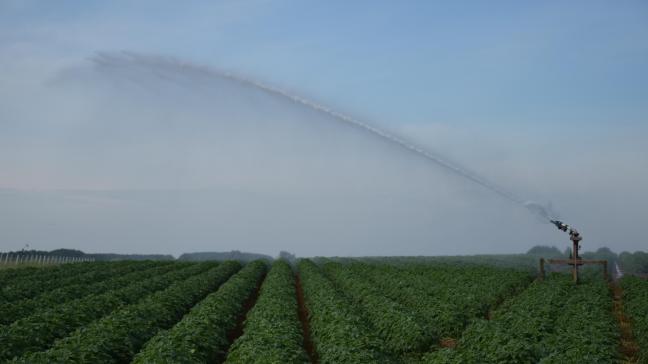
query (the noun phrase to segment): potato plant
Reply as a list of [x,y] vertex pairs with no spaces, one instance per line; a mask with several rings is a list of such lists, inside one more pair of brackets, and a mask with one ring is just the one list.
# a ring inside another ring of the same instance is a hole
[[148,277],[148,279],[135,280],[128,286],[102,294],[88,296],[43,310],[19,320],[0,330],[0,360],[5,360],[28,353],[47,349],[56,339],[64,337],[79,327],[86,325],[122,306],[134,303],[150,294],[165,288],[175,282],[180,281],[206,270],[211,267],[210,263],[205,264],[183,264],[176,267],[180,269],[155,277],[149,277],[147,272],[143,272],[142,278]]
[[[619,328],[613,312],[614,303],[608,285],[601,278],[591,279],[585,274],[581,284],[574,286],[569,276],[559,273],[550,274],[545,281],[534,281],[529,271],[481,265],[474,263],[408,258],[354,259],[350,258],[318,259],[319,266],[307,259],[299,261],[297,277],[286,261],[275,261],[266,277],[267,263],[258,261],[241,268],[240,263],[118,262],[86,263],[65,266],[14,270],[22,273],[0,274],[0,279],[9,284],[3,290],[13,301],[0,301],[0,318],[9,324],[0,326],[0,362],[27,363],[229,363],[307,363],[312,358],[323,364],[334,363],[525,363],[542,364],[565,363],[615,363],[621,361]],[[631,320],[635,338],[640,347],[639,363],[647,363],[648,282],[632,277],[622,279],[624,311]],[[306,312],[309,341],[305,344],[300,313]],[[30,298],[20,298],[17,287],[34,283],[34,288],[25,290]]]
[[308,363],[309,359],[304,349],[302,330],[298,315],[298,307],[295,288],[295,277],[289,264],[282,260],[278,260],[274,263],[263,284],[256,304],[248,314],[246,319],[243,333],[233,344],[228,353],[226,364],[241,364],[284,363],[289,364]]
[[[0,291],[0,302],[14,302],[19,300],[32,298],[44,292],[69,285],[81,282],[91,282],[95,279],[103,275],[101,267],[106,268],[116,265],[100,261],[99,263],[88,263],[68,264],[52,268],[39,269],[35,268],[35,273],[17,277],[3,285]],[[119,262],[117,265],[127,265],[129,262]],[[22,269],[16,269],[17,272]]]
[[618,349],[620,335],[616,320],[610,313],[613,309],[613,299],[609,288],[604,280],[598,278],[581,284],[572,288],[559,314],[555,319],[553,332],[542,342],[544,357],[540,360],[539,364],[556,364],[577,362],[598,363],[613,363],[621,361]]
[[301,260],[298,266],[304,292],[306,304],[309,314],[309,323],[311,331],[311,335],[320,364],[337,363],[384,363],[389,359],[382,351],[382,342],[375,334],[374,329],[369,325],[360,312],[346,297],[336,290],[335,286],[326,278],[317,266],[311,260]]
[[617,330],[611,311],[612,300],[604,282],[600,281],[585,283],[579,286],[574,286],[569,276],[558,274],[545,281],[536,281],[526,290],[501,306],[493,315],[492,320],[478,320],[471,324],[463,334],[456,349],[444,349],[433,352],[425,356],[425,363],[527,363],[574,363],[578,362],[605,363],[617,363],[618,355],[616,347],[618,343]]
[[58,341],[49,350],[23,356],[14,362],[21,363],[118,363],[129,362],[145,342],[159,331],[171,326],[197,302],[206,295],[218,287],[240,268],[240,264],[236,262],[226,262],[203,273],[191,275],[187,280],[176,281],[165,289],[157,292],[134,304],[125,306],[118,310]]
[[179,322],[169,330],[163,331],[154,336],[134,359],[133,363],[197,363],[220,362],[224,359],[230,343],[228,334],[236,328],[238,318],[245,313],[244,302],[252,296],[259,285],[267,269],[266,263],[262,261],[255,261],[247,265],[217,290],[200,302]]
[[386,348],[393,353],[400,354],[425,351],[438,339],[431,328],[425,326],[425,321],[399,303],[389,298],[385,297],[379,289],[368,281],[363,279],[349,271],[342,264],[330,262],[324,265],[325,270],[328,275],[346,294],[364,312],[364,316],[370,321],[377,334],[384,342]]
[[123,287],[134,281],[159,275],[177,268],[167,262],[129,262],[132,264],[123,264],[105,267],[97,265],[97,269],[105,270],[109,273],[105,279],[98,278],[96,282],[82,283],[70,285],[45,292],[31,299],[25,299],[13,302],[4,302],[0,304],[0,324],[6,325],[33,314],[42,309],[50,309],[55,306],[60,305],[72,300],[82,298],[91,294],[99,294]]
[[364,278],[387,298],[399,303],[424,320],[425,327],[433,331],[433,336],[444,338],[457,338],[468,324],[473,320],[487,316],[488,312],[501,301],[526,287],[531,280],[528,272],[472,265],[457,266],[446,264],[412,264],[398,267],[389,265],[352,262],[348,266],[352,273]]
[[632,276],[625,276],[621,281],[621,285],[623,289],[623,294],[624,310],[631,320],[634,338],[639,346],[639,362],[643,364],[648,364],[648,280],[642,279]]

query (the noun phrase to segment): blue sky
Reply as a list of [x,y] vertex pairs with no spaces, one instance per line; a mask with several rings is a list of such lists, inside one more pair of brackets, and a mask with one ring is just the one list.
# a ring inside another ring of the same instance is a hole
[[[170,81],[184,81],[182,71],[163,72],[161,80],[148,74],[111,74],[96,68],[91,59],[99,52],[130,51],[155,57],[167,56],[186,63],[231,72],[275,86],[392,131],[465,166],[519,196],[544,202],[551,200],[566,218],[586,231],[588,249],[611,244],[616,251],[642,249],[648,240],[642,221],[648,201],[648,146],[648,4],[644,1],[324,1],[64,1],[0,0],[0,217],[0,250],[20,248],[27,241],[42,248],[73,247],[96,252],[111,242],[114,251],[180,253],[186,250],[251,250],[272,254],[282,248],[304,255],[443,254],[523,251],[534,244],[562,244],[561,236],[477,187],[394,154],[348,131],[315,126],[316,116],[231,85],[190,83],[190,90]],[[285,246],[262,242],[268,235]],[[177,240],[193,239],[194,244],[178,245]],[[159,191],[185,191],[169,197]],[[210,214],[220,217],[220,223],[204,218]],[[203,195],[185,192],[211,188]],[[254,220],[258,227],[250,229],[245,222]],[[500,226],[515,226],[510,233]]]
[[287,1],[166,2],[162,1],[118,2],[68,1],[4,1],[0,13],[1,45],[21,44],[68,57],[83,57],[95,51],[123,49],[170,55],[251,75],[281,86],[294,89],[352,113],[385,123],[424,123],[431,120],[455,123],[502,123],[514,127],[596,124],[643,124],[648,107],[648,4],[642,1],[554,1],[532,2],[508,1],[413,1],[409,2],[343,1],[311,2]]

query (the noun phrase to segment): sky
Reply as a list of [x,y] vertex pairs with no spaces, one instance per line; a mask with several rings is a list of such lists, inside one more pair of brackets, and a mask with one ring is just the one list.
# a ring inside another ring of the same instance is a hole
[[285,249],[301,256],[420,255],[520,253],[539,243],[567,247],[567,237],[514,203],[429,161],[281,96],[214,75],[228,73],[278,89],[386,130],[466,169],[523,200],[551,203],[561,218],[581,230],[586,251],[609,245],[615,251],[648,249],[648,235],[645,231],[648,173],[648,5],[643,1],[412,1],[408,2],[352,1],[305,2],[301,1],[64,1],[0,0],[0,250],[18,250],[27,244],[36,249],[73,248],[91,252],[150,253],[239,250],[272,254]]

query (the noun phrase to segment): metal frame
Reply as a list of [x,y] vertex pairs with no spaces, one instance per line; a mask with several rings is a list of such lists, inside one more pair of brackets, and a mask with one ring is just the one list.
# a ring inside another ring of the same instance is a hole
[[540,258],[540,280],[544,279],[545,275],[545,264],[549,264],[568,265],[572,266],[572,274],[574,283],[578,283],[579,277],[578,267],[582,265],[591,264],[597,264],[603,266],[604,274],[604,279],[608,280],[608,260],[594,260],[572,259],[548,259]]

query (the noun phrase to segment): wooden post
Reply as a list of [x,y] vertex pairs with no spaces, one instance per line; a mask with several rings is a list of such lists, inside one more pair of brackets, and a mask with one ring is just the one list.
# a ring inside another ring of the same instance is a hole
[[608,266],[607,261],[606,259],[603,263],[604,273],[604,278],[607,282],[608,278]]
[[540,258],[539,269],[540,269],[540,273],[539,278],[540,280],[544,280],[545,275],[545,271],[544,266],[545,262],[544,258]]
[[578,241],[573,240],[573,248],[572,252],[573,260],[573,279],[574,283],[578,283]]

